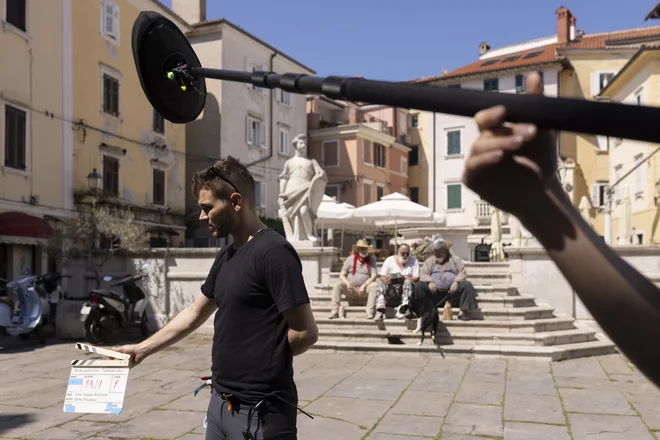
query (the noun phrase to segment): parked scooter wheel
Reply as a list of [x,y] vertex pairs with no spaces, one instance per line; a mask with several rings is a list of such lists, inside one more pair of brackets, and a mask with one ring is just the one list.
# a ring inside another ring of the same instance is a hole
[[140,330],[142,334],[143,337],[147,337],[149,334],[148,318],[146,313],[143,313],[141,320],[140,326]]
[[88,319],[85,323],[85,339],[89,342],[93,344],[98,344],[107,341],[107,334],[100,324],[97,320],[90,320]]

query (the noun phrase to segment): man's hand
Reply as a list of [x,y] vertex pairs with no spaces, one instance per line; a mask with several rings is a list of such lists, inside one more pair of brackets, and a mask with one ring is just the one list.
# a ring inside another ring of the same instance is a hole
[[435,294],[437,290],[437,286],[432,282],[431,281],[428,285],[431,293],[434,294]]
[[112,347],[111,350],[126,354],[131,355],[129,362],[129,368],[132,368],[140,364],[148,355],[144,349],[138,344],[133,344],[129,345],[125,345],[117,347]]
[[351,283],[347,281],[346,284],[345,282],[346,288],[348,293],[352,292],[354,289]]
[[[506,110],[504,106],[496,106],[476,113],[475,120],[481,133],[480,137],[475,141],[465,164],[463,182],[483,199],[498,208],[518,216],[527,211],[551,179],[557,179],[557,134],[546,130],[538,130],[536,126],[531,124],[512,124],[504,125]],[[539,74],[534,73],[527,77],[526,88],[527,94],[542,94]]]
[[452,295],[456,292],[458,285],[458,284],[455,280],[451,285],[449,289],[449,294]]
[[358,290],[358,296],[364,296],[365,292],[366,294],[366,289],[365,285],[361,285]]

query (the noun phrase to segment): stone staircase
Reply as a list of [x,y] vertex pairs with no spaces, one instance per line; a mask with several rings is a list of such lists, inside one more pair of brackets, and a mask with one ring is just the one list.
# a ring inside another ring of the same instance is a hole
[[[480,310],[468,316],[473,320],[465,321],[456,319],[457,309],[453,308],[454,320],[441,323],[438,332],[443,354],[447,355],[503,357],[507,358],[528,357],[554,361],[612,353],[616,352],[615,345],[605,337],[597,338],[594,330],[577,322],[571,317],[556,314],[552,306],[536,302],[534,296],[520,295],[517,288],[512,286],[508,263],[482,263],[466,262],[468,277],[478,291]],[[427,334],[423,345],[418,345],[421,334],[411,332],[416,326],[416,320],[402,320],[394,318],[394,311],[388,311],[387,317],[382,321],[367,320],[362,306],[350,306],[343,300],[339,319],[328,319],[332,286],[338,279],[339,273],[326,272],[323,277],[324,283],[316,286],[316,292],[309,294],[319,329],[319,340],[312,349],[333,351],[427,353],[441,353]]]

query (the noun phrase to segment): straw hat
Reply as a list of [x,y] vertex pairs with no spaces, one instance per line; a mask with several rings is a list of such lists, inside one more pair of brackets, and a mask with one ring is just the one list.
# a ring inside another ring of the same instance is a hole
[[360,239],[352,246],[352,251],[354,254],[357,253],[357,248],[367,248],[369,253],[374,251],[373,247],[364,239]]

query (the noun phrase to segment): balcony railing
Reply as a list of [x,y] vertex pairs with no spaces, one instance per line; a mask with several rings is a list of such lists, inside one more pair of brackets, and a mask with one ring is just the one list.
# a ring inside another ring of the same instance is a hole
[[[478,225],[490,225],[492,214],[492,209],[491,205],[487,202],[482,200],[475,201],[476,209],[476,219]],[[508,213],[501,212],[500,219],[501,224],[508,224]]]

